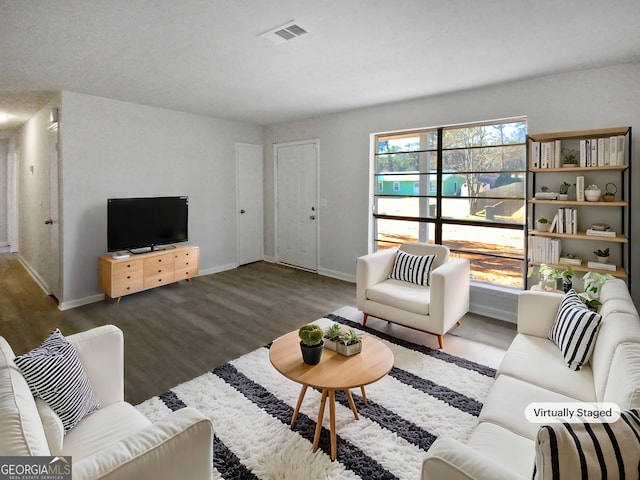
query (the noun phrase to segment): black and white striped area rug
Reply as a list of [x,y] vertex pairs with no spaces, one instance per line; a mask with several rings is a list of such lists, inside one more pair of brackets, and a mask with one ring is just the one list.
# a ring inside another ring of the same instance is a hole
[[464,442],[475,427],[482,404],[493,382],[494,369],[440,351],[387,336],[353,321],[362,316],[354,308],[346,307],[315,322],[324,328],[337,321],[365,334],[376,337],[389,346],[394,353],[394,367],[387,377],[366,387],[368,405],[364,405],[357,389],[352,390],[360,418],[356,422],[343,392],[336,394],[336,418],[338,441],[338,461],[331,462],[327,411],[318,451],[311,452],[321,392],[310,389],[307,393],[295,427],[290,428],[290,421],[301,386],[283,377],[271,366],[268,356],[268,346],[258,349],[138,405],[138,409],[153,422],[184,405],[194,407],[212,419],[214,428],[214,479],[419,479],[425,453],[438,435],[448,435]]

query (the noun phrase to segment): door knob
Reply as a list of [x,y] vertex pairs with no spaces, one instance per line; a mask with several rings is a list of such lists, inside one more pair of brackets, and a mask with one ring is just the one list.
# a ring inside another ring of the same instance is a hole
[[243,210],[242,208],[240,211],[241,214],[244,214],[245,212],[244,208]]
[[48,225],[52,225],[54,223],[52,219],[48,219],[44,221],[44,224]]
[[315,215],[311,215],[309,218],[311,219],[309,220],[315,220],[316,218],[316,216]]

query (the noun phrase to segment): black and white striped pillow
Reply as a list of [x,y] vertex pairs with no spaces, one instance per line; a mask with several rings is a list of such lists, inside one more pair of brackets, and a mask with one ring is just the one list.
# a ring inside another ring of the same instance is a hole
[[429,285],[429,278],[431,269],[437,256],[435,255],[425,255],[423,256],[410,254],[398,249],[392,272],[389,278],[413,283],[419,285]]
[[16,357],[14,361],[27,381],[33,395],[42,398],[60,418],[64,427],[65,434],[70,430],[84,417],[100,407],[87,376],[74,348],[61,333],[58,328],[44,341],[41,346],[23,355]]
[[583,364],[588,361],[593,351],[602,316],[597,313],[588,309],[575,291],[571,289],[564,297],[560,304],[555,321],[547,337],[554,342],[560,349],[566,363],[569,368],[576,371],[581,369]]
[[539,480],[579,478],[584,479],[621,478],[639,478],[640,470],[640,412],[636,409],[621,412],[620,420],[610,423],[560,423],[542,426],[537,435],[534,480]]

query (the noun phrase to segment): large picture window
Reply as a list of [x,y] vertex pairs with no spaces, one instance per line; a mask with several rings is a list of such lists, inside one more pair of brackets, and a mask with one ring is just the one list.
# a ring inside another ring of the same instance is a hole
[[374,245],[378,251],[407,242],[418,241],[442,244],[450,247],[452,255],[469,259],[474,280],[507,286],[523,288],[526,269],[524,255],[525,229],[526,118],[376,135],[373,170],[375,190],[373,196]]

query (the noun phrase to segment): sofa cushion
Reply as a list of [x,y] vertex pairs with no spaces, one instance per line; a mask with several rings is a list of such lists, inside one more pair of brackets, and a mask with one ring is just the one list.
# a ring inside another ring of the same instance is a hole
[[542,426],[537,436],[535,464],[536,466],[534,478],[540,480],[574,478],[638,478],[640,462],[640,416],[638,410],[622,411],[619,421],[609,423],[560,423]]
[[40,398],[35,398],[36,404],[45,434],[51,455],[58,456],[62,455],[62,448],[65,434],[64,427],[60,418],[50,406]]
[[99,408],[99,404],[94,394],[90,383],[82,365],[73,346],[64,337],[58,328],[39,347],[14,359],[15,363],[22,372],[34,396],[42,398],[56,413],[60,417],[66,433],[73,428],[82,418]]
[[149,420],[133,406],[126,402],[118,402],[102,408],[85,418],[72,430],[66,434],[63,447],[62,455],[71,455],[75,462],[101,451],[110,445],[127,437],[151,424]]
[[598,401],[603,401],[604,393],[610,378],[613,358],[619,345],[626,343],[636,343],[640,344],[640,321],[637,316],[626,313],[612,313],[602,320],[592,356],[590,361],[593,372],[593,381]]
[[26,381],[13,362],[15,355],[11,348],[4,338],[0,336],[0,417],[2,421],[2,433],[0,437],[0,456],[48,456],[50,453],[45,435],[33,396]]
[[412,283],[423,286],[429,285],[429,277],[431,269],[436,259],[436,255],[414,255],[398,249],[392,270],[389,276],[390,279],[399,280]]
[[398,280],[390,279],[375,285],[367,289],[367,299],[403,310],[423,315],[429,315],[430,291],[430,287],[419,286],[415,284]]
[[519,474],[525,478],[530,478],[534,467],[535,451],[535,443],[533,440],[523,437],[500,426],[489,422],[480,422],[468,440],[467,445],[487,458],[493,460],[509,470]]
[[606,388],[603,399],[603,401],[616,403],[621,409],[640,409],[640,343],[626,343],[619,346],[616,350],[611,363],[611,367]]
[[592,353],[602,317],[599,314],[588,309],[582,302],[576,292],[572,288],[561,301],[555,321],[549,333],[549,338],[557,344],[560,349],[569,368],[577,371],[588,361]]
[[503,374],[497,378],[489,392],[479,416],[479,421],[493,423],[531,440],[535,440],[540,424],[530,422],[526,416],[526,407],[533,402],[549,402],[553,403],[568,402],[576,402],[575,398],[560,394]]
[[593,383],[592,365],[586,364],[578,371],[567,369],[563,356],[555,344],[546,338],[541,338],[529,335],[517,334],[503,359],[497,371],[498,376],[504,374],[517,378],[560,394],[569,396],[585,402],[597,401]]

